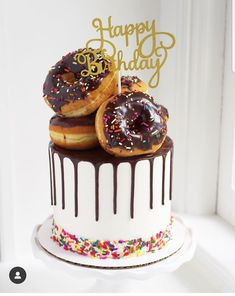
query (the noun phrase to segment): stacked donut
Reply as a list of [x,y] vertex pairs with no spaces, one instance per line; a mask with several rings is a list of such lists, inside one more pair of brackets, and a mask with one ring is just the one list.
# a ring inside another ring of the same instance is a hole
[[[90,149],[100,145],[109,153],[119,157],[126,157],[144,154],[155,153],[161,146],[166,138],[167,128],[168,112],[166,108],[161,105],[155,103],[153,97],[147,94],[147,85],[140,79],[136,76],[121,76],[121,93],[118,95],[118,74],[115,64],[109,57],[102,54],[92,54],[92,49],[87,53],[85,49],[80,49],[66,55],[50,69],[43,87],[44,99],[56,114],[50,120],[49,130],[51,139],[54,144],[67,149],[81,150]],[[88,64],[83,60],[74,59],[80,54],[88,54],[90,60],[96,55],[101,63],[105,62],[108,66],[100,73],[94,69],[94,74],[81,75],[82,71],[88,71]]]

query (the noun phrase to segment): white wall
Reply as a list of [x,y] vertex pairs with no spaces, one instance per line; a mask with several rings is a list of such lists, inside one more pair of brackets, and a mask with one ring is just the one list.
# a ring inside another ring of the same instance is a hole
[[185,172],[186,176],[185,183],[185,209],[189,212],[198,214],[209,213],[215,211],[215,203],[216,197],[219,149],[220,114],[221,112],[222,87],[223,68],[224,58],[224,39],[225,25],[226,1],[192,1],[191,12],[190,32],[189,41],[190,39],[189,52],[188,77],[184,82],[186,86],[188,99],[187,106],[187,119],[186,123],[187,127],[186,147],[185,151],[186,163]]
[[232,28],[231,24],[232,18],[231,2],[230,0],[227,10],[227,17],[226,40],[225,54],[224,77],[223,100],[223,105],[221,135],[221,143],[220,164],[219,177],[218,200],[218,209],[217,207],[218,214],[234,225],[235,225],[235,73],[232,72]]
[[143,6],[143,1],[118,1],[92,0],[88,2],[71,0],[67,1],[37,1],[23,0],[19,1],[5,0],[0,3],[0,16],[4,26],[0,29],[1,47],[1,55],[0,62],[2,66],[1,76],[1,114],[0,118],[2,139],[0,148],[1,152],[1,210],[1,260],[13,260],[14,256],[31,256],[31,247],[29,241],[34,226],[44,220],[50,213],[49,178],[47,152],[48,138],[48,121],[53,114],[42,100],[42,85],[49,68],[67,52],[83,46],[86,40],[95,36],[94,30],[91,26],[91,20],[97,16],[104,19],[111,14],[116,23],[129,23],[154,18],[158,20],[158,29],[173,33],[176,38],[176,47],[169,52],[169,57],[162,71],[159,88],[149,92],[153,95],[159,97],[159,102],[165,105],[170,112],[169,135],[175,140],[174,189],[173,203],[176,210],[183,210],[196,213],[211,213],[215,211],[216,188],[219,139],[221,89],[223,56],[224,21],[226,0],[197,1],[193,0],[161,1],[147,0]]

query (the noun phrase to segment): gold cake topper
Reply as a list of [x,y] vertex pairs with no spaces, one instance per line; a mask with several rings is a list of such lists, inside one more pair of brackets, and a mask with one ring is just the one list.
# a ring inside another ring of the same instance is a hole
[[[100,18],[93,18],[92,25],[99,34],[99,37],[89,40],[86,44],[86,51],[74,57],[80,62],[86,62],[88,66],[88,70],[84,70],[81,74],[82,76],[97,75],[105,71],[110,64],[107,55],[108,55],[110,59],[115,61],[117,71],[118,70],[130,71],[137,70],[142,70],[147,69],[152,71],[150,79],[148,83],[149,87],[154,88],[158,86],[160,77],[160,71],[167,59],[169,50],[175,46],[175,38],[171,33],[165,32],[158,32],[156,28],[156,20],[142,22],[134,24],[118,25],[114,26],[112,23],[112,17],[109,15],[107,25],[105,26]],[[132,54],[132,58],[128,61],[124,61],[124,51],[121,49],[117,49],[114,43],[114,38],[120,38],[124,39],[127,50],[134,38],[136,47]],[[101,54],[104,60],[102,62],[97,58],[97,54]],[[93,47],[100,48],[94,51],[89,48]],[[89,58],[92,53],[93,59]]]

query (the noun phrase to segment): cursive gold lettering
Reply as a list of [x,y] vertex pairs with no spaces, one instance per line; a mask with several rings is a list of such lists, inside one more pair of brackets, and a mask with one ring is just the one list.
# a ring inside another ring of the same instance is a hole
[[[99,50],[104,60],[103,64],[97,61],[97,52],[94,53],[92,60],[85,55],[77,57],[81,63],[87,62],[88,68],[84,73],[84,75],[97,75],[109,67],[110,64],[106,58],[107,51],[109,54],[109,58],[115,61],[117,69],[125,71],[142,70],[148,69],[153,71],[151,78],[150,76],[149,85],[151,87],[157,87],[160,79],[160,71],[167,59],[169,50],[175,46],[175,38],[171,33],[165,32],[157,32],[155,20],[142,22],[134,24],[116,25],[112,25],[112,18],[110,15],[105,26],[100,18],[95,18],[92,22],[93,26],[99,34],[98,38],[89,40],[86,44],[87,50],[91,47],[96,47],[93,45],[98,45]],[[136,47],[133,51],[132,57],[129,61],[125,61],[123,49],[118,51],[113,41],[109,41],[115,38],[120,37],[124,38],[126,47],[130,46],[130,37],[134,37],[136,42]]]

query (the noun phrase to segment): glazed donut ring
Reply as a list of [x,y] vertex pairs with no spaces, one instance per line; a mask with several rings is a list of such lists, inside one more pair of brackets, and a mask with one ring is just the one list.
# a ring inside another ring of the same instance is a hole
[[[110,60],[108,56],[104,58],[97,50],[89,49],[91,51],[85,51],[88,49],[79,49],[79,50],[69,53],[65,56],[53,67],[52,67],[47,76],[43,87],[44,99],[49,106],[59,115],[66,117],[76,117],[85,116],[94,112],[106,99],[112,95],[117,94],[118,73],[115,68],[115,64]],[[88,65],[85,61],[89,58],[92,61],[97,60],[100,64],[105,65],[103,72],[97,74],[97,68],[93,67],[94,75],[82,76],[81,73],[88,70]]]
[[153,102],[153,98],[148,95],[148,94],[140,92],[129,92],[131,93],[120,94],[103,103],[98,110],[96,116],[96,130],[99,142],[103,148],[109,153],[119,157],[126,157],[144,154],[150,154],[155,152],[160,148],[164,141],[166,136],[167,130],[166,120],[160,115],[158,105]]
[[61,147],[68,149],[80,150],[89,149],[98,146],[99,144],[96,134],[95,127],[95,113],[84,117],[69,118],[65,118],[55,115],[51,118],[49,127],[50,137],[52,142]]
[[122,93],[136,91],[147,92],[148,88],[145,82],[138,77],[136,76],[122,76],[121,79],[121,91]]

